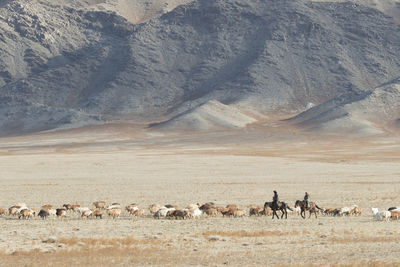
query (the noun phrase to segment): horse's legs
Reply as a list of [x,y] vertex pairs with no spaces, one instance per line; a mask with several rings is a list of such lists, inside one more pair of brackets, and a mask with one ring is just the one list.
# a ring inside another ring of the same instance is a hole
[[279,219],[279,215],[278,217],[276,210],[273,210],[273,216],[272,218],[273,220],[275,215],[277,219]]
[[306,210],[302,209],[300,215],[301,213],[301,216],[304,220],[305,218],[305,211]]

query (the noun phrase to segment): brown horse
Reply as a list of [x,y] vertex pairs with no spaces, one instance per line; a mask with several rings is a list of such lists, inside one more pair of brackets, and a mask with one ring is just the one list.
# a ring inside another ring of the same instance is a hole
[[264,206],[264,210],[268,207],[270,207],[271,208],[273,212],[272,217],[273,220],[275,216],[279,219],[279,217],[276,211],[279,210],[282,212],[281,219],[283,219],[284,215],[287,220],[287,209],[292,210],[285,202],[278,202],[275,206],[273,202],[265,202]]
[[303,219],[305,219],[305,215],[306,211],[309,211],[309,218],[310,218],[312,213],[314,213],[316,219],[317,217],[317,210],[324,210],[319,207],[313,202],[310,202],[308,207],[306,206],[306,202],[304,201],[297,200],[295,203],[295,208],[298,207],[300,207],[301,210],[300,215],[301,215]]

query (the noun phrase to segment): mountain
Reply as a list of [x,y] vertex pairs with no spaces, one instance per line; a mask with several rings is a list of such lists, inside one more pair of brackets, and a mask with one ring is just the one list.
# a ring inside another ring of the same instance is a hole
[[327,133],[363,135],[372,135],[382,133],[382,129],[389,129],[397,125],[400,118],[400,77],[388,83],[386,83],[370,91],[353,94],[345,94],[334,98],[322,104],[312,108],[298,115],[291,120],[296,124],[309,130],[317,131]]
[[291,114],[302,111],[311,104],[318,105],[341,95],[360,95],[400,75],[400,29],[395,19],[377,8],[352,2],[319,2],[300,0],[268,0],[264,1],[226,0],[162,1],[144,1],[58,0],[54,1],[22,0],[9,1],[2,0],[0,7],[0,135],[11,135],[56,128],[65,125],[76,126],[118,120],[126,120],[149,123],[186,114],[192,109],[214,100],[238,110],[251,110],[265,114]]
[[165,131],[194,131],[236,129],[243,128],[247,126],[247,125],[256,121],[257,120],[237,109],[237,108],[226,105],[214,100],[210,100],[204,104],[180,114],[173,118],[164,122],[152,125],[152,128]]

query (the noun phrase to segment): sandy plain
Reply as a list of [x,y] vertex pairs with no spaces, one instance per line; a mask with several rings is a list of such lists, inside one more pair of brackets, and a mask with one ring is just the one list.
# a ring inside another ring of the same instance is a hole
[[290,215],[287,220],[273,220],[269,217],[226,218],[212,217],[184,220],[155,219],[151,217],[131,218],[126,212],[118,219],[81,219],[72,213],[65,219],[42,219],[21,220],[8,216],[0,217],[0,235],[1,266],[9,266],[122,265],[146,265],[175,266],[180,265],[241,266],[327,266],[396,266],[400,265],[400,221],[378,222],[373,220],[370,208],[386,209],[392,206],[400,206],[400,143],[397,137],[382,137],[378,139],[345,139],[333,136],[322,138],[304,134],[290,128],[271,127],[267,134],[256,127],[240,131],[166,136],[162,133],[151,133],[126,125],[113,125],[45,133],[23,137],[3,138],[0,143],[0,207],[6,208],[18,202],[24,202],[30,207],[38,208],[45,203],[60,206],[66,203],[75,203],[89,207],[93,201],[119,202],[123,205],[135,203],[144,208],[153,203],[174,204],[183,207],[188,204],[212,201],[220,205],[234,203],[245,210],[249,204],[261,204],[272,199],[272,190],[278,190],[281,199],[292,205],[308,191],[312,200],[322,207],[342,207],[356,204],[364,209],[361,217],[321,217],[303,220],[298,215]]

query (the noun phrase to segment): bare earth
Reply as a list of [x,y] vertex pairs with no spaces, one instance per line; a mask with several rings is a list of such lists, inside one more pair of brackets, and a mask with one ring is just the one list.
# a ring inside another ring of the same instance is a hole
[[59,207],[66,203],[75,203],[90,207],[93,201],[119,202],[123,205],[135,203],[144,208],[153,203],[172,204],[184,207],[188,204],[212,201],[220,205],[234,203],[245,209],[250,204],[261,204],[272,199],[272,190],[278,190],[281,199],[293,206],[296,199],[301,199],[307,190],[319,206],[336,208],[356,204],[364,209],[361,217],[319,217],[304,220],[296,215],[289,215],[288,220],[273,220],[269,217],[225,218],[216,217],[182,220],[154,219],[149,216],[133,219],[126,213],[119,219],[81,219],[71,212],[67,219],[23,220],[7,216],[0,217],[1,225],[0,248],[3,252],[0,266],[21,265],[80,265],[95,264],[104,266],[112,264],[123,265],[243,265],[338,265],[365,266],[400,265],[400,221],[378,222],[373,220],[370,208],[386,209],[392,206],[400,206],[399,194],[400,190],[400,141],[396,138],[383,138],[378,140],[342,140],[336,136],[317,140],[288,129],[286,133],[271,132],[267,135],[253,129],[248,132],[219,132],[195,136],[165,136],[158,134],[149,135],[140,130],[120,125],[112,128],[73,130],[0,140],[0,180],[1,190],[0,207],[7,208],[15,203],[24,202],[30,207],[40,208],[44,203]]

